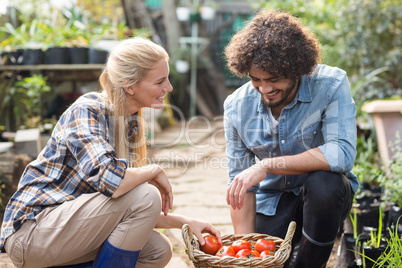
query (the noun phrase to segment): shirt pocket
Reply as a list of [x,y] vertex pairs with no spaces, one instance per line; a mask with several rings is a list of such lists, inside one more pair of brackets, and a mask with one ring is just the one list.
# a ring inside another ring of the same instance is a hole
[[320,122],[315,122],[311,124],[302,128],[301,130],[297,131],[297,135],[300,141],[301,140],[312,140],[316,134],[317,133]]
[[303,146],[305,150],[303,150],[303,151],[311,149],[313,139],[316,135],[319,130],[320,124],[320,122],[315,122],[311,124],[307,126],[306,126],[297,132],[297,136],[299,141]]
[[270,158],[276,156],[274,152],[275,152],[276,146],[272,145],[261,145],[261,146],[249,148],[260,160],[266,158]]

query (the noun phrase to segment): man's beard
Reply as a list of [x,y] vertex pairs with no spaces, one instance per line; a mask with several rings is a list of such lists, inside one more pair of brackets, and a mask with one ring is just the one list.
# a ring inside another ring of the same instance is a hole
[[274,108],[278,107],[284,103],[296,88],[297,83],[298,79],[294,78],[289,86],[284,90],[280,100],[276,102],[270,102],[266,101],[263,97],[263,102],[267,107]]

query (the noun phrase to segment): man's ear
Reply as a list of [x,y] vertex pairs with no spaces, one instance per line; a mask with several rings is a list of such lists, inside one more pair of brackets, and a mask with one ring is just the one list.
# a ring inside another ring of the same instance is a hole
[[128,87],[124,88],[125,92],[130,95],[134,95],[135,93],[135,89],[132,85],[132,87]]

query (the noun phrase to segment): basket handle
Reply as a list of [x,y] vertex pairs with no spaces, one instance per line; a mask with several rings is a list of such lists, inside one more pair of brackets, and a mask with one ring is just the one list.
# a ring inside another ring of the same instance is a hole
[[191,261],[196,262],[196,260],[194,256],[194,248],[197,247],[197,249],[199,244],[198,244],[197,240],[188,224],[184,224],[182,228],[182,234],[183,240],[186,246],[186,250]]
[[[296,229],[296,222],[294,221],[292,221],[289,225],[286,235],[284,239],[281,244],[280,249],[277,251],[283,251],[287,250],[288,254],[287,255],[290,255],[290,252],[292,239]],[[286,256],[288,257],[290,256]]]

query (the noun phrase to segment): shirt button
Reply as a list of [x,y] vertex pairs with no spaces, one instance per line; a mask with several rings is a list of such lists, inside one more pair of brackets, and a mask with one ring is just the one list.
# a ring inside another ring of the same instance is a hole
[[285,140],[281,140],[281,143],[284,144],[285,142]]

